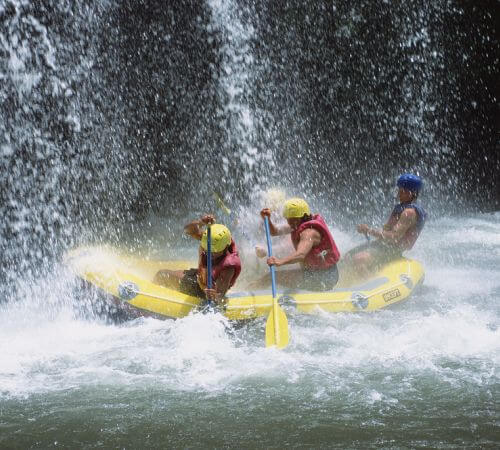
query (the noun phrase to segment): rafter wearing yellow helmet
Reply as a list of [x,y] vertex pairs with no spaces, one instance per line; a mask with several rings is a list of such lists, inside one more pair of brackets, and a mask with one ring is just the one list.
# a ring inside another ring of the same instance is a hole
[[[204,215],[201,219],[190,222],[184,228],[185,233],[200,242],[199,250],[198,267],[183,271],[161,270],[155,275],[154,282],[178,290],[187,294],[220,302],[222,301],[227,291],[233,286],[241,271],[241,263],[236,246],[232,238],[230,230],[224,225],[214,223],[216,218],[212,215]],[[213,289],[207,289],[207,226],[211,226],[211,252]]]
[[322,291],[332,289],[338,281],[338,272],[336,264],[340,258],[340,254],[330,231],[324,219],[318,214],[312,214],[308,204],[303,198],[289,198],[284,204],[283,215],[287,221],[287,225],[277,226],[271,222],[271,212],[269,208],[264,208],[260,213],[263,218],[267,216],[269,220],[270,235],[275,236],[290,234],[295,251],[289,255],[279,258],[270,256],[267,260],[268,265],[279,266],[299,263],[302,267],[297,270],[277,271],[276,274],[278,283],[291,287]]

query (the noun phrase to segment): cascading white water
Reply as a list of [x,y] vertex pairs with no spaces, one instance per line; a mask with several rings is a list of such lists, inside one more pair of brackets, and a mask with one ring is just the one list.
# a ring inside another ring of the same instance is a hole
[[257,37],[256,32],[250,20],[252,12],[249,6],[243,7],[234,0],[208,0],[211,13],[211,20],[208,31],[220,34],[221,45],[219,50],[221,62],[217,79],[220,104],[220,111],[218,119],[223,124],[226,131],[228,151],[222,159],[222,164],[227,177],[231,178],[231,167],[228,160],[235,158],[243,169],[243,185],[250,189],[265,182],[267,177],[276,175],[273,148],[264,148],[258,134],[272,129],[270,122],[266,124],[262,122],[272,120],[266,110],[256,106],[254,89],[261,70],[259,61],[255,58],[252,48]]
[[[5,282],[14,284],[19,275],[35,277],[49,267],[65,246],[81,239],[85,229],[91,239],[95,228],[106,229],[106,224],[120,217],[124,220],[131,215],[129,209],[139,194],[137,149],[126,147],[126,123],[121,116],[123,109],[119,96],[114,94],[121,86],[110,87],[101,67],[108,57],[99,52],[101,30],[116,4],[104,0],[98,3],[61,1],[52,8],[49,4],[20,0],[13,0],[2,4],[0,42],[2,51],[0,96],[3,119],[0,123],[0,182],[2,186],[0,245],[2,252],[0,275]],[[141,161],[146,162],[150,156],[141,154]]]

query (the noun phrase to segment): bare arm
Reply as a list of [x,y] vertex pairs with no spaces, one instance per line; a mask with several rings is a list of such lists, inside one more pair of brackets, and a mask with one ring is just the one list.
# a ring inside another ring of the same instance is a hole
[[228,267],[220,273],[216,283],[217,299],[222,299],[230,287],[230,283],[234,275],[235,271],[234,267]]
[[201,240],[204,230],[201,228],[210,223],[214,223],[216,218],[212,215],[206,214],[200,219],[194,220],[184,226],[184,233],[193,238],[197,240]]
[[402,212],[400,217],[398,221],[392,229],[391,231],[386,223],[384,226],[383,230],[378,230],[370,228],[367,230],[367,234],[371,235],[378,238],[390,243],[395,244],[399,243],[399,242],[405,234],[409,228],[415,225],[417,220],[417,216],[415,210],[408,208]]
[[277,236],[291,233],[291,227],[287,224],[282,225],[278,227],[278,226],[274,225],[271,220],[271,212],[269,208],[264,208],[260,213],[263,219],[266,215],[267,216],[269,221],[269,229],[271,236]]
[[321,234],[316,230],[312,228],[308,228],[303,231],[300,235],[300,240],[294,253],[286,257],[282,258],[278,258],[272,257],[268,258],[267,263],[270,265],[274,265],[278,266],[303,262],[306,256],[311,250],[314,246],[319,244],[321,240]]
[[208,299],[216,301],[218,303],[222,301],[226,293],[230,287],[230,283],[235,273],[235,269],[231,267],[227,267],[218,275],[217,281],[215,285],[215,289],[211,289],[205,288],[204,291]]
[[[271,234],[273,236],[278,236],[288,234],[290,234],[292,230],[291,231],[291,227],[287,224],[284,224],[280,226],[274,226],[275,232],[273,233],[272,231]],[[271,232],[271,227],[270,226],[270,230]]]
[[202,263],[202,259],[203,249],[200,244],[198,251],[198,272],[197,276],[198,282],[203,289],[205,289],[207,284],[207,268],[202,266],[201,261]]
[[199,220],[194,220],[184,226],[184,233],[193,238],[197,240],[201,240],[201,239],[203,232],[201,228],[204,224]]

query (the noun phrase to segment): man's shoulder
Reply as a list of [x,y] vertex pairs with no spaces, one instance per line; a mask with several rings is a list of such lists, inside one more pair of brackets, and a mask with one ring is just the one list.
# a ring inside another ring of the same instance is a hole
[[401,214],[400,218],[403,218],[407,220],[416,221],[417,219],[417,213],[415,209],[413,208],[405,208],[403,212]]
[[316,224],[310,224],[310,226],[305,227],[300,234],[302,238],[303,237],[312,237],[321,236],[321,232],[320,231],[315,225]]

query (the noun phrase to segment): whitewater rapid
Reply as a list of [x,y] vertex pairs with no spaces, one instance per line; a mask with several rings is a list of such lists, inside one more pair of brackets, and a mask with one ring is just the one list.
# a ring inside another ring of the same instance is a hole
[[[423,289],[402,305],[372,314],[319,314],[312,316],[300,316],[289,310],[291,345],[284,353],[266,349],[263,345],[263,321],[258,321],[228,334],[228,321],[217,315],[193,315],[179,321],[161,321],[153,319],[141,319],[121,324],[111,324],[96,318],[83,318],[77,313],[88,299],[74,287],[71,273],[61,265],[56,265],[51,277],[30,286],[18,300],[2,305],[0,311],[0,382],[2,398],[13,398],[89,386],[157,384],[176,390],[223,390],[229,385],[279,378],[293,384],[310,383],[315,378],[319,392],[326,387],[325,379],[335,379],[335,389],[352,389],[351,371],[368,370],[413,374],[427,373],[448,378],[453,382],[474,381],[480,383],[497,382],[500,351],[499,324],[500,269],[497,263],[500,259],[500,217],[499,213],[469,218],[446,218],[430,223],[411,256],[425,263],[426,275]],[[356,236],[337,231],[340,247],[356,242]],[[449,371],[448,364],[458,364],[459,371]]]

